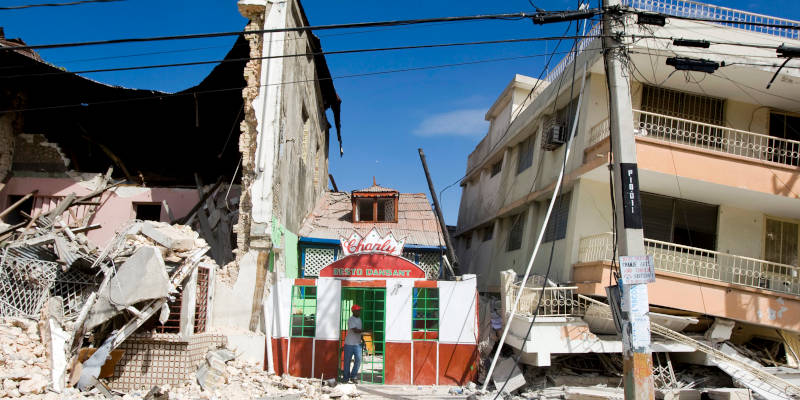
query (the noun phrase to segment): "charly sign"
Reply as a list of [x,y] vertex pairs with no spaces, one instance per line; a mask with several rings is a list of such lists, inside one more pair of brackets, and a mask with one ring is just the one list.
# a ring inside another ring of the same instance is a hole
[[417,265],[401,257],[388,254],[373,253],[371,254],[355,254],[347,256],[323,268],[319,273],[319,277],[347,278],[362,279],[381,279],[400,278],[425,279],[425,272]]
[[344,256],[348,256],[353,254],[368,253],[388,254],[398,256],[402,255],[404,240],[397,241],[391,232],[383,238],[374,227],[367,235],[363,237],[355,232],[348,238],[340,237],[340,240]]
[[405,240],[397,241],[391,233],[382,237],[374,227],[367,235],[363,237],[355,232],[348,238],[341,237],[340,240],[344,257],[325,267],[319,272],[319,277],[349,278],[356,279],[379,279],[400,278],[425,279],[425,272],[417,265],[401,257]]

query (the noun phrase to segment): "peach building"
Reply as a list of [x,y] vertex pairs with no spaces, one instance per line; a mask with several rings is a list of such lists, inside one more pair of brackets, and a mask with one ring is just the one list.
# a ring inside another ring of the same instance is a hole
[[[627,16],[628,69],[636,140],[646,251],[655,258],[656,282],[649,285],[651,318],[693,335],[719,340],[719,326],[734,326],[723,338],[742,344],[755,339],[781,344],[782,363],[797,365],[797,355],[788,343],[796,342],[800,331],[800,269],[798,262],[800,243],[800,100],[797,89],[800,62],[791,59],[767,91],[765,87],[784,59],[775,55],[778,45],[800,46],[797,30],[735,24],[755,20],[778,26],[800,22],[689,1],[624,1],[625,6],[686,17],[725,18],[733,22],[725,24],[668,18],[665,26],[637,25],[635,12]],[[539,233],[565,153],[565,143],[573,123],[577,124],[560,196],[544,234],[544,243],[534,262],[533,274],[544,276],[552,253],[550,279],[560,287],[547,289],[545,299],[576,299],[578,294],[604,298],[610,281],[613,249],[613,219],[609,179],[609,108],[599,25],[584,28],[590,37],[576,42],[573,51],[540,80],[516,74],[485,115],[491,128],[468,158],[458,219],[456,246],[463,273],[477,274],[479,292],[509,295],[520,289],[515,275],[524,273]],[[613,326],[605,326],[577,300],[562,307],[545,300],[534,330],[527,338],[525,332],[537,302],[521,304],[511,328],[509,344],[524,349],[528,363],[549,366],[551,354],[621,351]],[[703,58],[722,64],[714,73],[678,71],[666,62],[669,57]],[[694,349],[656,340],[653,352],[689,352]],[[709,41],[709,48],[685,47],[673,42],[673,37]],[[585,65],[585,86],[580,109],[576,109]],[[529,281],[528,286],[540,287],[542,279]]]

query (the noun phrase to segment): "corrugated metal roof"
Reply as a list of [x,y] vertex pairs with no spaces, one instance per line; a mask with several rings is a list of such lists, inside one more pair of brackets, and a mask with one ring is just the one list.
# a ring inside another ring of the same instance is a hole
[[354,231],[364,236],[375,226],[381,235],[386,235],[391,231],[398,240],[405,239],[406,245],[439,246],[444,246],[444,241],[439,228],[437,220],[425,194],[419,193],[400,193],[398,200],[398,223],[353,223],[351,194],[343,192],[327,192],[320,200],[311,214],[304,220],[299,232],[299,236],[329,239],[337,239],[341,236],[347,237]]

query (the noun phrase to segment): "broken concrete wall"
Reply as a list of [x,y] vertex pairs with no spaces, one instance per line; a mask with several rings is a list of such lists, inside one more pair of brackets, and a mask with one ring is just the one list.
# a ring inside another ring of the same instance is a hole
[[[174,217],[179,218],[187,214],[199,200],[196,189],[157,187],[150,188],[124,185],[113,188],[95,200],[99,205],[82,205],[74,207],[72,211],[79,218],[89,211],[92,207],[96,207],[96,214],[87,222],[101,226],[86,233],[89,240],[100,247],[106,244],[124,224],[136,217],[137,208],[139,204],[156,205],[166,202]],[[37,190],[32,209],[22,211],[33,214],[54,208],[58,201],[73,193],[79,197],[92,192],[100,182],[98,174],[80,174],[73,177],[62,175],[58,177],[48,177],[20,176],[16,173],[0,191],[0,210],[10,205],[9,196],[17,195],[22,196]],[[169,215],[162,205],[160,221],[169,221]],[[65,211],[65,221],[74,227],[81,224],[72,224],[74,218]]]

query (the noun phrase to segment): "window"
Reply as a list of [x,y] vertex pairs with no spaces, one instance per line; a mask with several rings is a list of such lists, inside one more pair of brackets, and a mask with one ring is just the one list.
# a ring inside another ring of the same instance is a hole
[[493,226],[489,226],[482,229],[482,241],[488,241],[492,239],[493,233]]
[[765,243],[765,259],[768,261],[791,265],[798,265],[798,224],[796,223],[768,218],[766,220]]
[[412,338],[415,340],[437,340],[439,328],[439,297],[438,288],[418,288],[414,287],[413,292]]
[[711,250],[716,250],[716,237],[718,213],[718,206],[643,192],[641,196],[644,234],[645,238]]
[[[4,217],[4,222],[10,225],[15,225],[27,221],[27,218],[22,213],[27,213],[28,215],[32,215],[32,210],[34,206],[34,197],[32,196],[19,205],[19,206]],[[7,207],[8,207],[21,200],[25,195],[9,195],[7,198]]]
[[[800,117],[775,112],[771,112],[769,123],[769,136],[776,138],[796,141],[800,141]],[[783,140],[770,139],[769,148],[775,149],[770,159],[772,161],[792,165],[797,165],[798,163],[796,152],[798,148],[790,143]]]
[[556,240],[565,239],[566,234],[569,210],[571,199],[571,192],[561,195],[557,198],[547,226],[545,230],[544,238],[544,242],[551,242]]
[[[562,127],[566,132],[571,132],[573,122],[578,111],[577,106],[578,98],[576,97],[566,105],[560,109],[556,113],[556,120]],[[566,137],[567,133],[562,137]],[[576,136],[578,131],[576,129]]]
[[523,236],[526,213],[524,212],[511,217],[510,219],[511,225],[509,232],[507,251],[517,250],[521,248],[522,240]]
[[162,205],[159,203],[134,203],[133,206],[135,210],[136,215],[136,219],[144,221],[161,221],[161,213]]
[[470,232],[465,235],[465,247],[466,249],[470,249],[471,247],[472,236],[472,232]]
[[533,137],[529,137],[519,144],[518,157],[517,174],[519,174],[528,168],[532,165],[533,158],[534,142]]
[[397,222],[397,197],[381,197],[377,198],[371,197],[366,198],[356,198],[354,201],[354,222]]
[[374,221],[373,207],[374,199],[357,199],[358,216],[357,221],[360,222],[368,221],[370,222]]
[[491,165],[491,177],[493,177],[500,173],[502,168],[502,160],[501,160],[497,162]]
[[194,322],[194,333],[202,333],[206,331],[208,312],[208,299],[209,291],[210,269],[205,267],[198,267],[197,270],[195,315]]
[[290,332],[292,337],[315,337],[315,322],[317,301],[316,294],[316,286],[293,286],[292,299],[291,307],[292,311]]
[[724,125],[724,100],[716,98],[646,85],[643,87],[641,110],[694,121],[717,125]]

